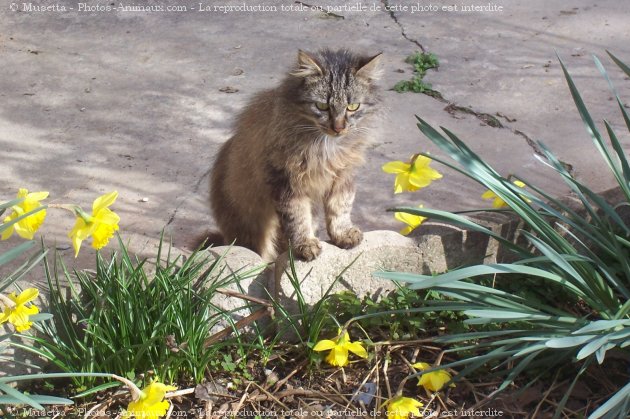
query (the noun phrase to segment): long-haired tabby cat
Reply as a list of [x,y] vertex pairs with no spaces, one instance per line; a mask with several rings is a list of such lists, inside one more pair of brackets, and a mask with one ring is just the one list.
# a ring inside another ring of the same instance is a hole
[[314,234],[312,205],[323,201],[327,230],[332,243],[342,248],[352,248],[362,241],[362,232],[352,224],[350,215],[355,193],[353,178],[355,169],[363,162],[363,155],[372,133],[371,121],[379,103],[378,87],[374,83],[380,76],[379,63],[381,55],[361,56],[346,50],[323,50],[313,54],[299,51],[297,65],[278,87],[257,94],[238,118],[234,135],[223,145],[216,159],[211,178],[211,207],[225,244],[232,242],[254,250],[266,260],[271,260],[290,243],[295,255],[305,260],[313,260],[321,253],[321,244]]

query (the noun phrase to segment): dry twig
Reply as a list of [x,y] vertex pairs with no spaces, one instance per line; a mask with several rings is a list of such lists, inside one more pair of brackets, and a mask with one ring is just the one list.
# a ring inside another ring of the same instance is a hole
[[305,359],[304,361],[299,364],[284,378],[276,383],[275,384],[273,392],[277,391],[288,382],[288,380],[296,374],[302,368],[307,365],[309,359]]
[[204,347],[206,348],[215,343],[218,342],[228,336],[236,330],[241,329],[262,318],[266,316],[273,316],[273,309],[268,307],[263,307],[246,317],[236,322],[234,326],[227,327],[223,330],[211,336],[204,341]]

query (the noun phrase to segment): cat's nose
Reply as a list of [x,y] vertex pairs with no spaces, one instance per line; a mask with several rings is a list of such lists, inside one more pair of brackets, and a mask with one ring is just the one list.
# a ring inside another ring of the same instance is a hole
[[345,128],[345,123],[341,122],[335,122],[333,126],[333,130],[338,134],[344,131],[346,127]]

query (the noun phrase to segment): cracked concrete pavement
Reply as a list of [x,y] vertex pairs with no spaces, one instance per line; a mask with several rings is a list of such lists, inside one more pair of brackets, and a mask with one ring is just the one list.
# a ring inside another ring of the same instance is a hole
[[[358,175],[358,192],[353,219],[365,230],[401,228],[386,209],[395,205],[417,205],[452,210],[483,207],[480,186],[441,166],[444,178],[414,194],[393,195],[393,177],[382,172],[380,166],[390,160],[407,160],[414,152],[427,151],[441,155],[416,128],[414,114],[456,133],[503,174],[515,173],[559,196],[567,192],[558,178],[535,158],[532,142],[541,139],[597,191],[614,185],[577,115],[556,57],[556,51],[566,63],[597,122],[606,117],[622,133],[623,122],[605,82],[593,64],[592,53],[602,58],[622,98],[630,101],[630,83],[605,55],[606,48],[630,62],[630,4],[613,0],[576,0],[570,4],[540,0],[431,2],[439,10],[410,12],[413,7],[428,7],[429,3],[412,1],[339,2],[330,0],[245,2],[241,1],[204,2],[179,0],[146,1],[141,4],[165,11],[101,11],[97,8],[135,5],[125,1],[105,2],[54,1],[0,4],[0,53],[4,77],[0,81],[0,147],[2,154],[0,197],[11,199],[19,187],[50,191],[52,203],[78,203],[88,208],[95,197],[114,188],[121,193],[114,207],[121,217],[121,235],[134,252],[151,257],[163,227],[172,235],[174,246],[189,248],[199,234],[213,224],[208,209],[208,170],[220,145],[229,138],[232,120],[254,92],[275,85],[293,64],[298,48],[347,47],[361,52],[385,52],[384,98],[386,110],[379,139],[369,152],[367,163]],[[411,66],[403,61],[406,56],[421,49],[437,54],[441,65],[437,71],[429,70],[426,79],[445,99],[412,93],[400,94],[389,90],[397,81],[411,77]],[[73,223],[70,215],[51,210],[42,234],[70,261],[72,254],[66,235]],[[278,12],[198,11],[202,7],[246,5],[277,6]],[[92,250],[85,246],[75,265],[82,267],[94,266]],[[493,6],[495,11],[461,11],[463,6]],[[331,6],[366,7],[364,11],[324,10]],[[496,118],[502,127],[489,126],[482,113]],[[28,4],[53,7],[48,11],[29,11]],[[282,11],[282,6],[301,6],[303,11]],[[0,242],[0,253],[18,241]],[[458,6],[459,11],[442,11],[441,6]],[[179,5],[180,11],[166,12],[166,8]],[[627,131],[621,138],[628,145]]]

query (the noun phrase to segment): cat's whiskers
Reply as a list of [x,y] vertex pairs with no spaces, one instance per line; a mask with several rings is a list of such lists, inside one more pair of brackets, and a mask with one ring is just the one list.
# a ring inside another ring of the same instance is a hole
[[289,132],[292,134],[320,134],[321,130],[317,127],[312,125],[299,125],[291,127]]
[[355,126],[352,130],[352,134],[359,135],[369,135],[373,133],[373,129],[372,127],[362,126]]

